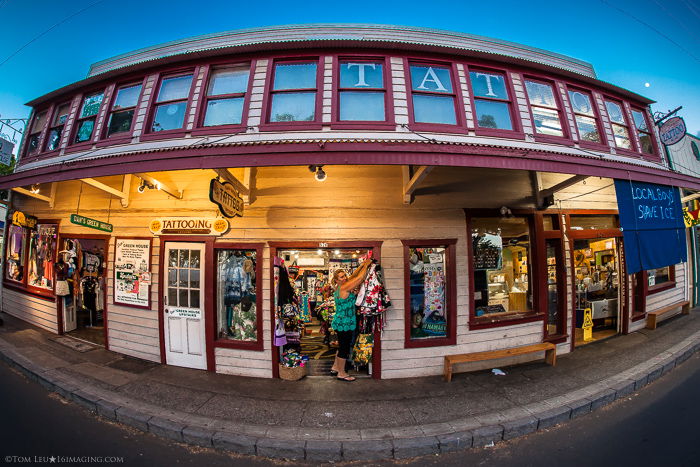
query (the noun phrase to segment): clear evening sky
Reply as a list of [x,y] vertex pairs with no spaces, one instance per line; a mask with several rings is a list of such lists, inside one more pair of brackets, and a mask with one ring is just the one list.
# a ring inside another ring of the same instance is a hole
[[30,109],[22,104],[85,77],[90,64],[113,56],[160,43],[209,33],[261,26],[314,23],[370,23],[426,27],[474,34],[516,42],[577,58],[593,64],[599,78],[657,101],[652,107],[654,111],[666,111],[683,105],[680,115],[685,118],[689,133],[700,135],[700,0],[636,0],[540,1],[533,2],[503,0],[481,1],[372,1],[340,2],[309,0],[297,2],[266,1],[104,0],[0,0],[0,118],[26,118]]

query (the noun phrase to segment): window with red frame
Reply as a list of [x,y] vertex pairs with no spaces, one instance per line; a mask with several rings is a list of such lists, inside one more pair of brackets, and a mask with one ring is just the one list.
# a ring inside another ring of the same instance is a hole
[[38,151],[40,142],[41,134],[46,124],[47,115],[47,111],[43,111],[37,113],[34,118],[30,131],[27,146],[27,153],[30,154],[34,153]]
[[142,84],[132,84],[123,86],[118,89],[111,109],[107,127],[107,137],[115,134],[126,133],[130,132],[136,107],[141,92]]
[[50,129],[49,130],[46,146],[46,150],[49,151],[57,150],[59,147],[61,138],[66,120],[67,120],[70,108],[70,103],[64,103],[56,107],[53,117]]
[[513,130],[513,123],[511,113],[511,104],[505,75],[500,73],[477,71],[471,71],[470,76],[477,120],[478,127],[483,128],[503,130]]
[[528,99],[534,120],[535,132],[538,134],[552,136],[565,136],[561,121],[560,113],[552,84],[526,79],[525,83]]
[[373,61],[341,60],[340,65],[340,83],[338,92],[339,100],[339,121],[386,121],[385,104],[386,93],[383,73],[384,63]]
[[605,100],[606,109],[611,122],[615,143],[618,148],[627,149],[632,149],[629,130],[626,117],[625,117],[623,108],[621,103],[616,102],[609,100]]
[[76,125],[77,129],[75,134],[74,143],[80,143],[90,141],[93,134],[97,116],[103,99],[103,92],[86,95],[83,99],[83,101]]
[[456,125],[456,94],[453,87],[451,68],[447,66],[420,64],[410,64],[410,71],[413,115],[414,123],[447,124]]
[[216,249],[217,266],[215,282],[216,294],[217,339],[257,343],[260,337],[258,330],[258,314],[262,312],[256,293],[256,271],[257,251],[253,249]]
[[156,132],[181,129],[184,125],[189,95],[191,87],[193,74],[168,77],[162,79],[156,100],[150,132]]
[[592,98],[590,94],[586,92],[577,90],[569,90],[568,93],[575,119],[580,140],[586,142],[599,143],[603,142],[599,131],[598,118],[592,103]]
[[5,275],[8,280],[15,282],[22,283],[25,278],[25,269],[26,247],[28,233],[28,229],[15,225],[10,225],[7,236],[6,267]]
[[640,143],[642,153],[651,155],[655,154],[651,130],[644,112],[640,110],[632,109],[632,114],[635,126]]
[[317,69],[318,65],[316,61],[307,61],[303,62],[284,62],[275,64],[272,88],[270,92],[270,103],[269,122],[277,123],[282,122],[312,122],[316,120],[316,100],[318,91],[317,86]]
[[203,126],[238,125],[242,123],[244,103],[249,81],[250,65],[246,64],[235,66],[216,68],[211,72],[208,84],[204,114]]

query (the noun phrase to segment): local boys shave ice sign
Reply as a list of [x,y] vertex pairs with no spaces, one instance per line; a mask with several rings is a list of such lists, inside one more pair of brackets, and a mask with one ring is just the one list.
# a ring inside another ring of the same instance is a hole
[[171,235],[175,234],[180,235],[222,235],[228,230],[229,224],[227,220],[222,218],[197,218],[184,217],[180,218],[160,218],[154,219],[150,222],[149,227],[150,231],[155,235]]
[[639,220],[658,219],[662,219],[675,220],[678,216],[678,204],[676,201],[678,190],[671,187],[655,186],[657,187],[650,187],[632,186],[632,199],[636,201],[636,206],[637,210],[636,215]]

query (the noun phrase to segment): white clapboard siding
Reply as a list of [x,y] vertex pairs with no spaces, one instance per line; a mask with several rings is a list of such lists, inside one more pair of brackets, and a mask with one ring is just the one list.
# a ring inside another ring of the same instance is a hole
[[3,312],[23,320],[36,326],[58,334],[57,305],[55,302],[46,300],[30,295],[19,292],[5,287],[2,292],[2,308]]
[[[532,206],[532,190],[529,172],[447,167],[436,167],[415,190],[413,204],[404,205],[402,172],[399,166],[327,166],[328,179],[318,184],[306,167],[257,167],[252,192],[253,203],[245,207],[243,217],[230,219],[231,229],[216,242],[254,243],[287,242],[381,241],[382,264],[393,306],[387,313],[387,326],[382,339],[382,375],[386,378],[441,374],[443,356],[447,354],[495,349],[540,342],[542,338],[542,322],[536,322],[483,330],[471,330],[468,325],[470,304],[466,222],[463,207]],[[184,199],[178,200],[159,190],[136,191],[136,180],[131,185],[129,206],[125,208],[108,193],[77,181],[59,182],[54,210],[44,202],[17,194],[14,198],[18,208],[40,218],[61,219],[60,235],[103,233],[72,224],[67,219],[74,212],[115,225],[109,247],[107,291],[109,348],[114,351],[153,361],[160,361],[159,323],[158,319],[160,239],[153,238],[151,264],[153,279],[150,311],[115,305],[113,301],[114,238],[119,237],[151,237],[148,227],[151,220],[162,217],[220,217],[218,210],[209,200],[209,181],[216,175],[210,169],[150,173],[155,179],[184,192]],[[423,349],[404,349],[404,249],[401,239],[456,239],[457,346]],[[215,348],[217,372],[269,378],[271,374],[270,307],[270,247],[263,248],[262,299],[264,351],[256,351]],[[614,201],[614,190],[606,187],[613,181],[594,177],[559,192],[560,199],[569,198],[566,207],[589,209],[595,202],[607,207]],[[551,187],[569,176],[560,174],[543,174],[543,188]],[[98,180],[120,190],[123,176],[108,176]],[[394,79],[394,92],[405,93],[405,81]],[[243,168],[231,168],[231,173],[242,181]],[[392,59],[392,72],[402,67],[402,62]],[[567,301],[570,301],[572,282],[567,280]],[[572,329],[570,315],[567,329]],[[263,65],[259,61],[256,75]],[[565,242],[567,256],[570,246]]]

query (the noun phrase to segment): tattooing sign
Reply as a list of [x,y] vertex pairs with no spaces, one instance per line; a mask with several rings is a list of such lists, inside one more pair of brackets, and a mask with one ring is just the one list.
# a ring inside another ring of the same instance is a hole
[[615,180],[615,186],[618,203],[621,230],[623,231],[628,275],[643,270],[654,269],[676,264],[687,260],[684,218],[678,189],[670,186],[625,180]]
[[218,236],[223,234],[229,229],[229,224],[227,220],[222,218],[160,218],[152,220],[149,225],[150,231],[155,235],[213,235]]

